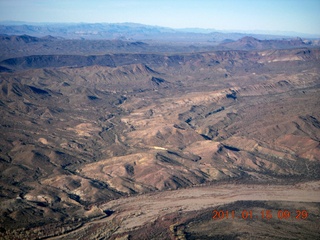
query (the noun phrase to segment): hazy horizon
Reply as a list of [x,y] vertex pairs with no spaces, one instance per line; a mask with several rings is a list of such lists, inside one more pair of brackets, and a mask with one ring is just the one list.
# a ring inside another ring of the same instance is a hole
[[89,1],[81,0],[78,1],[74,0],[65,1],[61,0],[50,1],[32,0],[28,1],[20,0],[0,0],[0,21],[18,21],[34,23],[122,23],[129,22],[155,26],[167,27],[176,29],[189,28],[214,29],[224,31],[241,31],[252,32],[256,31],[275,32],[293,32],[320,35],[320,19],[319,15],[320,7],[320,1],[316,0],[310,0],[306,1],[300,0],[263,0],[259,1],[249,0],[203,1],[186,0],[168,1],[170,0],[159,1],[131,0],[107,1],[93,0]]

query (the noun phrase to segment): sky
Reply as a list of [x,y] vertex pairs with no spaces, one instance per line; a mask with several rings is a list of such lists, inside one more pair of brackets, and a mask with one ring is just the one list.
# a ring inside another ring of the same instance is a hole
[[221,30],[231,30],[252,31],[256,30],[271,31],[284,31],[314,34],[320,35],[320,0],[0,0],[0,21],[50,22],[69,22],[76,23],[80,22],[95,23],[115,23],[130,22],[175,28],[201,28]]

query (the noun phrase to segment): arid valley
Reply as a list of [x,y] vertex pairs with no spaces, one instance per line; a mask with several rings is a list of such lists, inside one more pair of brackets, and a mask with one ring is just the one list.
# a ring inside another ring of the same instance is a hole
[[[261,40],[251,36],[243,36],[237,39],[204,44],[203,38],[199,44],[186,42],[174,44],[168,40],[163,42],[120,40],[75,40],[56,37],[34,37],[27,35],[2,35],[0,41],[0,170],[0,239],[320,239],[320,53],[319,40],[305,40],[298,38]],[[220,211],[218,217],[214,216],[215,210]],[[283,217],[284,210],[291,216]]]

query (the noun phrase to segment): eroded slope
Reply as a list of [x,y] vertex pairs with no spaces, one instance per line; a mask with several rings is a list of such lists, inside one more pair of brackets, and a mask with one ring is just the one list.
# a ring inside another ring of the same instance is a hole
[[[105,214],[95,204],[133,194],[195,186],[220,181],[234,181],[267,183],[271,181],[284,183],[319,179],[319,141],[320,137],[319,92],[319,50],[295,49],[291,50],[250,51],[227,51],[191,54],[121,54],[109,56],[110,66],[100,62],[103,57],[93,58],[87,63],[88,57],[78,58],[67,56],[60,58],[45,58],[50,68],[38,69],[33,57],[7,61],[5,66],[14,69],[29,69],[10,73],[1,73],[0,108],[1,114],[1,219],[5,228],[29,227],[50,223],[54,224],[69,223],[71,229],[77,228],[77,223]],[[89,66],[75,67],[77,63],[73,60]],[[54,69],[58,60],[60,66]],[[18,221],[24,216],[25,222]]]

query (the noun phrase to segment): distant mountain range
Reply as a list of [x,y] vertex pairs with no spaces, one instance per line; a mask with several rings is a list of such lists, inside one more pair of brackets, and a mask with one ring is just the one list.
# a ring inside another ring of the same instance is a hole
[[71,39],[110,39],[133,40],[141,40],[146,41],[151,40],[155,41],[184,42],[200,42],[219,43],[225,39],[236,40],[246,36],[249,36],[263,40],[270,39],[280,39],[284,37],[303,37],[314,38],[319,36],[308,35],[295,33],[288,33],[287,35],[279,34],[263,34],[234,32],[228,32],[218,31],[214,29],[202,29],[196,28],[176,29],[132,23],[35,23],[13,22],[0,22],[0,34],[5,35],[22,35],[24,34],[39,37],[43,37],[49,35]]
[[[277,49],[285,49],[302,48],[307,47],[312,48],[320,46],[320,40],[308,40],[299,38],[277,39],[272,39],[262,40],[249,36],[243,37],[237,40],[225,39],[223,41],[204,44],[197,42],[185,42],[181,44],[166,42],[167,41],[160,42],[123,40],[119,39],[112,40],[108,39],[91,40],[69,39],[48,35],[44,37],[36,37],[28,35],[0,35],[0,61],[15,58],[38,55],[45,55],[49,56],[58,55],[77,55],[81,54],[90,55],[100,55],[114,53],[169,53],[185,52],[184,53],[226,50],[242,50],[249,51],[254,50]],[[10,71],[7,67],[1,66],[0,72],[5,71]],[[77,57],[74,61],[81,60]]]
[[317,41],[313,41],[303,40],[299,37],[290,39],[283,39],[265,40],[261,40],[251,37],[246,36],[236,41],[230,41],[224,42],[219,45],[221,47],[225,47],[229,49],[240,50],[251,50],[256,49],[254,50],[263,49],[282,49],[289,48],[304,47],[310,45],[316,45]]

